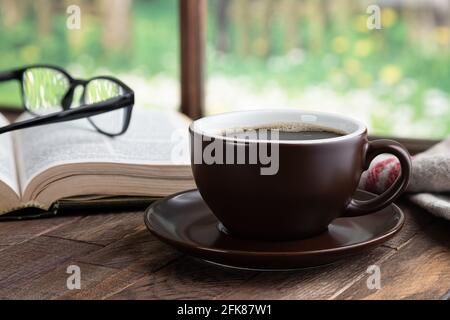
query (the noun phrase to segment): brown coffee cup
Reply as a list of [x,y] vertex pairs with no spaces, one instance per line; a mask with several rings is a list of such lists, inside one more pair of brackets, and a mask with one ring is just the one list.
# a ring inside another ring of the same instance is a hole
[[[267,240],[289,240],[311,237],[325,231],[332,220],[338,217],[364,215],[380,210],[394,201],[406,187],[410,177],[411,163],[409,152],[400,144],[391,140],[368,141],[366,128],[363,123],[345,116],[325,113],[295,110],[263,110],[236,112],[206,117],[193,122],[190,127],[191,156],[192,168],[196,184],[204,200],[221,223],[224,231],[238,237]],[[368,201],[361,201],[353,198],[362,173],[376,156],[383,153],[389,153],[397,157],[401,166],[401,173],[393,185],[383,193]],[[278,128],[287,124],[307,128],[320,128],[341,133],[337,137],[314,140],[281,140],[230,136],[224,134],[244,128]],[[254,152],[259,155],[270,149],[273,153],[273,162],[278,161],[276,170],[270,170],[266,156],[255,162]]]

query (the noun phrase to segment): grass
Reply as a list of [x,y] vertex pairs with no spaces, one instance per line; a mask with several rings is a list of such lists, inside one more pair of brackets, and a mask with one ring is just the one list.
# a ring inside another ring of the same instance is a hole
[[[255,44],[257,36],[253,27],[251,40],[253,52],[246,54],[239,53],[239,25],[233,24],[229,28],[230,50],[225,54],[219,54],[215,48],[217,29],[214,16],[214,1],[210,0],[209,7],[207,54],[207,79],[224,78],[232,82],[237,78],[247,83],[246,89],[255,97],[254,103],[259,103],[258,96],[264,97],[265,92],[272,88],[279,90],[286,99],[301,104],[305,95],[318,86],[344,102],[355,93],[362,91],[376,101],[367,118],[374,133],[382,134],[399,133],[396,124],[402,115],[400,110],[406,110],[404,120],[405,134],[432,137],[442,137],[450,134],[450,51],[435,47],[434,34],[430,34],[430,45],[422,46],[409,40],[407,26],[402,16],[395,16],[390,10],[391,24],[382,30],[370,32],[355,28],[355,23],[361,20],[360,16],[353,17],[344,28],[331,24],[323,35],[323,42],[319,48],[311,48],[310,21],[304,20],[298,25],[302,48],[287,52],[284,46],[285,31],[279,18],[274,20],[270,38],[270,52],[268,56],[259,53]],[[98,73],[131,74],[149,80],[160,74],[177,81],[179,72],[178,14],[177,0],[156,0],[150,1],[136,0],[133,5],[131,46],[121,50],[107,50],[101,46],[101,24],[95,17],[85,16],[82,21],[82,33],[70,41],[70,31],[65,28],[65,16],[62,14],[54,18],[51,36],[43,37],[35,33],[35,17],[31,14],[13,27],[0,29],[1,70],[37,62],[50,62],[67,67],[77,75],[90,76]],[[1,84],[0,89],[0,102],[7,104],[18,104],[20,100],[16,84]],[[225,106],[221,101],[221,94],[232,96],[233,92],[211,92],[209,100],[211,110],[235,108],[232,102]],[[329,102],[318,100],[317,104]]]

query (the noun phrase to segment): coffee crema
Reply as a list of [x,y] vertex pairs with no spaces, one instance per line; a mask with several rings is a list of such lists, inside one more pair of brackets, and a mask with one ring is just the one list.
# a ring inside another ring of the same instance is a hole
[[346,135],[346,133],[335,129],[315,125],[300,123],[283,123],[279,124],[264,125],[251,127],[244,127],[228,129],[222,131],[221,135],[225,137],[230,137],[238,139],[254,139],[269,140],[273,137],[272,132],[276,130],[278,135],[276,139],[282,141],[305,140],[316,140],[334,138]]

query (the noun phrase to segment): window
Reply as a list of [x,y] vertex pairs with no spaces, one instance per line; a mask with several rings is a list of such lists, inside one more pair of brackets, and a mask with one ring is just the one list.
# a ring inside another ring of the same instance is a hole
[[[0,70],[36,63],[52,63],[66,68],[75,76],[87,78],[93,75],[110,74],[117,76],[136,91],[136,107],[178,108],[180,103],[179,84],[179,47],[178,0],[84,0],[68,1],[50,0],[34,1],[0,0]],[[18,104],[20,100],[16,85],[13,83],[0,86],[0,101],[12,105]],[[80,10],[81,24],[79,29],[67,26],[68,20],[74,14],[68,7],[75,4]],[[18,94],[10,94],[15,89]]]
[[[339,0],[331,1],[303,0],[210,0],[208,4],[207,75],[205,108],[207,114],[251,108],[282,107],[320,110],[343,113],[356,117],[367,123],[371,134],[429,138],[441,138],[450,134],[450,5],[447,0],[425,1],[406,1],[399,0],[365,1]],[[381,22],[381,29],[369,29],[368,22],[372,28],[377,21]]]
[[[393,0],[356,1],[350,0],[92,0],[73,1],[81,10],[81,29],[67,29],[67,2],[55,0],[29,1],[0,0],[0,70],[37,62],[55,63],[69,69],[76,76],[87,77],[97,74],[113,74],[122,79],[136,91],[136,107],[179,108],[193,117],[233,110],[257,108],[296,108],[322,110],[343,113],[359,118],[367,123],[371,134],[418,138],[441,138],[450,134],[450,2],[446,0],[423,1]],[[19,95],[10,94],[16,86],[0,86],[0,100],[12,105],[18,103]],[[373,28],[378,20],[382,29]],[[206,29],[206,41],[202,36]],[[180,74],[182,87],[180,96]]]

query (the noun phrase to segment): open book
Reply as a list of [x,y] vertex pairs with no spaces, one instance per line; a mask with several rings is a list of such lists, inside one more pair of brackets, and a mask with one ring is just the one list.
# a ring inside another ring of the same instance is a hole
[[[0,135],[0,214],[27,207],[35,207],[47,210],[55,203],[63,199],[74,201],[117,196],[158,197],[195,187],[190,168],[188,133],[189,119],[180,113],[134,108],[129,130],[122,136],[111,138],[98,133],[86,119],[31,128]],[[0,113],[0,126],[7,125],[7,121]],[[30,115],[24,114],[17,121],[26,119]]]

